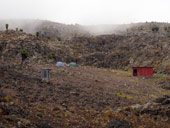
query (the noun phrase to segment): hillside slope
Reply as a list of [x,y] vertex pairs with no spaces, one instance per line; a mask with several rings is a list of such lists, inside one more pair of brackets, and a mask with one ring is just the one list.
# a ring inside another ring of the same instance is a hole
[[97,37],[91,36],[83,36],[75,37],[71,39],[63,41],[48,40],[47,38],[41,38],[43,37],[38,38],[35,36],[18,32],[12,30],[7,32],[0,32],[1,36],[0,46],[1,50],[1,59],[2,63],[5,61],[10,64],[12,61],[12,64],[18,63],[22,63],[21,55],[21,51],[26,50],[29,54],[29,58],[24,62],[45,62],[54,63],[57,61],[62,61],[68,63],[74,61],[76,61],[78,64],[91,66],[126,70],[130,70],[132,66],[154,66],[154,72],[157,73],[170,74],[170,39],[168,35],[157,32],[141,33],[130,35],[109,35],[95,36]]
[[27,20],[29,19],[21,20],[16,20],[12,19],[14,20],[0,20],[0,31],[5,30],[5,24],[7,24],[9,25],[9,29],[13,29],[15,30],[16,28],[21,29],[23,29],[24,32],[29,33],[34,35],[37,33],[35,32],[40,32],[40,35],[45,37],[49,37],[57,39],[61,39],[68,38],[72,37],[76,35],[89,35],[89,32],[85,30],[84,30],[82,26],[77,24],[73,25],[71,24],[69,25],[56,22],[49,21],[45,20]]
[[[106,35],[94,37],[95,36],[82,36],[63,41],[51,40],[44,37],[38,37],[23,32],[19,32],[12,30],[7,31],[0,31],[0,127],[5,128],[13,127],[36,128],[55,128],[59,127],[66,128],[110,128],[123,125],[125,127],[140,127],[138,126],[159,128],[163,127],[169,128],[169,115],[170,111],[169,96],[169,76],[163,75],[156,75],[151,78],[132,77],[131,72],[126,72],[114,69],[120,69],[129,70],[133,65],[142,66],[154,65],[155,72],[160,72],[165,74],[169,74],[170,40],[166,34],[163,35],[157,32],[147,34],[127,35]],[[43,82],[40,78],[40,70],[43,68],[51,68],[51,78],[49,82]],[[80,66],[76,68],[67,66],[59,68],[55,66],[57,61],[62,61],[66,63],[76,61]],[[161,88],[162,85],[165,89]]]
[[72,40],[67,44],[72,44],[72,48],[76,51],[73,53],[78,55],[78,60],[84,64],[100,67],[129,70],[132,66],[152,66],[154,67],[154,71],[158,73],[163,73],[170,74],[169,69],[170,69],[169,64],[170,66],[170,39],[166,34],[164,35],[160,35],[160,33],[149,33],[147,34],[143,34],[127,36],[109,35],[94,37],[79,37]]

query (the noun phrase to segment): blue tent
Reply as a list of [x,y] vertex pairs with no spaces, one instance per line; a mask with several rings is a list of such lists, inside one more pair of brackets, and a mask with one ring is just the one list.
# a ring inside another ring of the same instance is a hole
[[63,67],[65,65],[61,62],[57,62],[56,65],[57,66],[59,67]]

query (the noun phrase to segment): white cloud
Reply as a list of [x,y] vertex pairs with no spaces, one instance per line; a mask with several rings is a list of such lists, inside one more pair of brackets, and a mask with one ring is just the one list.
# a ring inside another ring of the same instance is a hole
[[168,0],[0,0],[0,19],[11,18],[22,18],[43,19],[52,20],[58,22],[68,23],[93,24],[114,24],[125,23],[145,21],[159,21],[165,22],[170,21],[170,15],[169,17],[170,7],[169,9],[170,1]]

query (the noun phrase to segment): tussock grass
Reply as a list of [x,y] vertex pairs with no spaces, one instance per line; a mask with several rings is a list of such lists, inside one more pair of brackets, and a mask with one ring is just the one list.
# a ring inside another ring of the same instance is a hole
[[121,98],[124,98],[129,100],[133,100],[133,97],[125,94],[121,92],[117,93],[115,93],[115,95]]
[[164,81],[164,80],[169,78],[169,76],[164,74],[154,74],[154,76],[152,77],[148,77],[147,79],[143,79],[150,84],[157,84],[162,81]]

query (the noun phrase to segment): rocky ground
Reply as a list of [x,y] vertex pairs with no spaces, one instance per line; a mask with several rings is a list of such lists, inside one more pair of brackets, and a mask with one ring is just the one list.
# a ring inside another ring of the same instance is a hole
[[[168,126],[169,116],[168,118],[169,108],[169,96],[161,98],[165,93],[169,93],[155,84],[151,84],[150,81],[154,81],[158,79],[157,77],[151,78],[149,79],[132,77],[130,73],[117,70],[103,69],[88,67],[79,67],[75,68],[71,67],[65,67],[59,68],[53,65],[34,65],[28,65],[28,67],[20,68],[11,68],[1,67],[0,94],[0,109],[1,127],[7,128],[5,127],[48,128],[55,128],[59,127],[66,128],[78,127],[82,128],[93,127],[105,127],[110,128],[117,125],[118,128],[120,124],[126,127],[137,127],[143,124],[143,126],[153,126],[157,127],[164,126]],[[40,69],[45,67],[50,68],[51,70],[51,78],[49,82],[42,82],[40,78]],[[151,100],[156,99],[154,102],[147,102]],[[148,123],[144,121],[148,119]]]
[[[169,73],[168,66],[163,70],[165,74],[155,74],[155,76],[150,78],[136,77],[132,77],[131,71],[126,71],[116,70],[123,66],[127,70],[125,64],[126,56],[132,57],[129,53],[133,47],[136,52],[137,50],[134,46],[138,46],[149,51],[149,47],[153,46],[153,49],[158,46],[149,44],[145,47],[139,42],[131,46],[129,50],[123,45],[117,45],[120,40],[125,41],[123,40],[128,38],[114,35],[108,36],[100,36],[96,38],[89,37],[91,38],[84,37],[62,42],[49,40],[45,38],[41,38],[21,32],[17,32],[13,30],[10,30],[6,32],[0,32],[0,116],[0,128],[115,128],[123,128],[138,127],[143,128],[147,127],[164,128],[168,128],[170,119],[169,117],[170,107],[169,101],[170,97],[169,86],[170,80],[168,75],[164,75]],[[168,57],[169,38],[160,37],[155,39],[165,40],[166,47],[161,50],[155,57],[156,62],[165,55]],[[47,82],[40,80],[40,72],[41,68],[51,68],[51,80]],[[77,61],[80,67],[56,67],[55,64],[57,60],[61,60],[65,62]],[[105,67],[103,64],[107,65],[108,67],[121,66],[114,69],[101,67]],[[123,51],[118,52],[118,49],[126,49]],[[149,60],[145,55],[143,60]],[[106,57],[111,62],[105,62]],[[154,42],[149,37],[150,43]],[[103,61],[102,60],[103,55],[106,55]],[[135,38],[137,40],[143,40],[140,38]],[[160,71],[158,67],[155,71]],[[166,61],[167,59],[160,61],[162,62]],[[134,40],[134,36],[130,38]],[[154,57],[153,53],[150,57]],[[113,55],[113,58],[108,58]],[[138,54],[133,53],[134,56]]]

